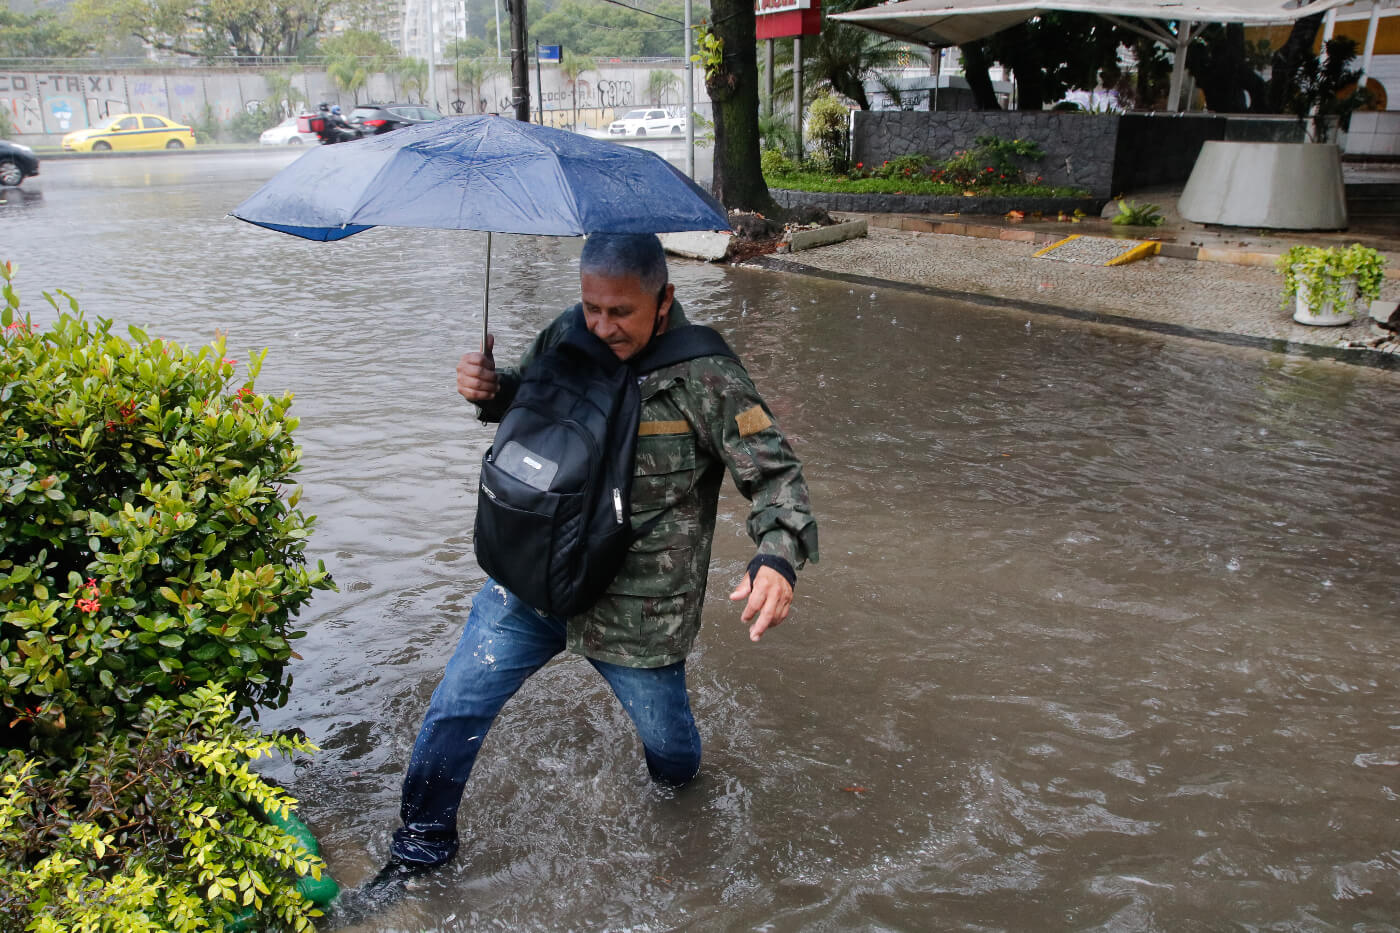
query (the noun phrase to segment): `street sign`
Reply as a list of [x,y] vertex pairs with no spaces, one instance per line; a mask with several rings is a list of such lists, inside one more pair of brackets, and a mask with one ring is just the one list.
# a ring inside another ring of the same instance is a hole
[[540,45],[538,48],[538,61],[550,61],[557,62],[561,60],[562,45]]

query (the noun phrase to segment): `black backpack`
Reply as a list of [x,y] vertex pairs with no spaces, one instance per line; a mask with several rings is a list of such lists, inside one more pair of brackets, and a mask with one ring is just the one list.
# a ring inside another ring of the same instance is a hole
[[631,545],[649,532],[661,515],[634,529],[631,522],[630,495],[640,417],[639,379],[646,373],[698,357],[717,355],[738,359],[717,331],[698,325],[685,325],[656,336],[636,359],[620,361],[609,347],[587,330],[580,306],[575,308],[562,341],[542,353],[530,364],[482,462],[473,547],[480,567],[524,602],[537,610],[563,617],[575,616],[595,604],[615,578]]

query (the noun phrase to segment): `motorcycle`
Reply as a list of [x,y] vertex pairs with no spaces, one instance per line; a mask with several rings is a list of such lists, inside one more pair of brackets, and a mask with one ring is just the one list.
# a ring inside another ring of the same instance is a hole
[[348,125],[344,120],[333,115],[326,111],[319,111],[315,113],[298,115],[298,132],[314,133],[322,144],[333,144],[361,138],[364,134],[360,129]]

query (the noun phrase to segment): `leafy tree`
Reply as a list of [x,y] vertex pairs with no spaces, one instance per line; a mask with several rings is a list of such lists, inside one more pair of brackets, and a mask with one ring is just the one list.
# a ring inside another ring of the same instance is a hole
[[307,51],[325,23],[336,0],[138,0],[78,0],[71,9],[78,27],[109,36],[129,35],[157,49],[192,57],[209,59],[231,55],[244,58],[295,57]]
[[[1048,12],[970,45],[980,45],[986,60],[998,62],[1011,69],[1016,78],[1018,110],[1038,110],[1061,98],[1070,89],[1090,90],[1099,85],[1101,70],[1116,65],[1119,48],[1130,34],[1101,17],[1086,13]],[[965,47],[965,69],[971,70]]]
[[363,30],[352,29],[320,41],[319,46],[320,54],[328,58],[349,57],[375,60],[376,63],[386,63],[396,60],[398,56],[394,46],[380,34]]
[[[562,0],[557,6],[530,22],[530,34],[549,44],[561,44],[566,49],[588,57],[678,57],[684,53],[683,21],[684,5],[673,0],[663,0],[651,8],[663,18],[614,5],[598,3],[594,0]],[[691,14],[697,20],[705,15],[704,9],[697,4]]]
[[1206,108],[1217,112],[1238,113],[1259,109],[1267,105],[1268,92],[1267,83],[1252,65],[1242,24],[1217,24],[1207,28],[1199,39],[1193,42],[1187,51],[1186,65],[1205,97]]
[[66,19],[61,19],[46,10],[27,14],[0,7],[0,58],[69,58],[85,54],[94,44],[91,36]]
[[494,58],[495,52],[494,45],[488,45],[487,40],[477,37],[469,37],[465,39],[454,39],[445,45],[447,59],[472,59],[484,57],[488,54]]

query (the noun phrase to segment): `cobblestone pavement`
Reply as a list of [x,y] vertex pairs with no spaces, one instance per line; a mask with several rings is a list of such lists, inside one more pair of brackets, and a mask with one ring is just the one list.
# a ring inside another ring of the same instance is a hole
[[[1367,339],[1378,333],[1367,318],[1343,327],[1313,327],[1295,323],[1280,304],[1281,277],[1268,267],[1154,257],[1115,267],[1091,266],[1032,257],[1042,244],[911,231],[871,225],[868,237],[775,257],[782,268],[862,276],[915,286],[1060,307],[1075,312],[1093,312],[1207,332],[1200,336],[1239,335],[1259,341],[1286,341],[1290,344],[1334,348],[1347,341]],[[1388,278],[1382,288],[1382,299],[1400,299],[1400,281]],[[1377,351],[1354,351],[1348,356],[1371,355]]]

